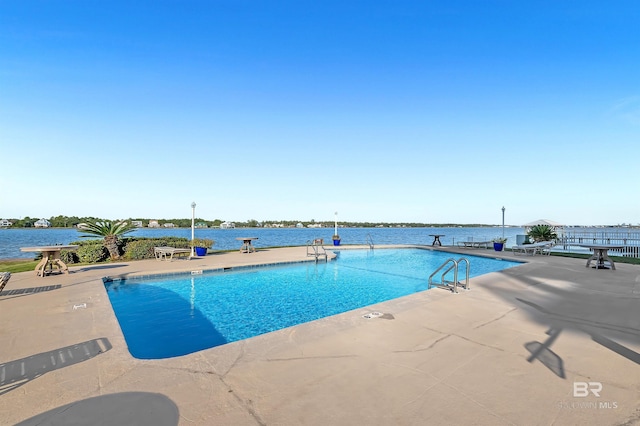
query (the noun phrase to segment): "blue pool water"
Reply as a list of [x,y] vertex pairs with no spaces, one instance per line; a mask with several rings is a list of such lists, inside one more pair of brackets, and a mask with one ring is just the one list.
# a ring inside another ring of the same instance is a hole
[[[288,327],[422,291],[427,290],[429,275],[446,260],[451,257],[450,253],[417,249],[380,249],[374,250],[342,250],[337,260],[329,263],[306,263],[284,266],[251,268],[198,275],[180,275],[162,279],[114,281],[104,283],[132,356],[143,359],[155,359],[179,356]],[[466,255],[470,261],[472,277],[512,267],[520,263]]]

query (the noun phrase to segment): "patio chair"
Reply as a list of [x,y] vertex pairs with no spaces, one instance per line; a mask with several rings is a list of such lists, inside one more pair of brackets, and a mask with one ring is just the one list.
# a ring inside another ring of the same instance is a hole
[[489,248],[492,241],[460,241],[457,243],[458,247],[465,248],[483,248],[487,249]]
[[174,255],[179,256],[183,255],[188,256],[193,252],[189,249],[177,248],[165,246],[160,247],[154,247],[154,253],[157,260],[164,260],[169,259],[169,261],[173,261]]
[[539,249],[541,255],[545,255],[550,256],[551,252],[551,250],[555,244],[555,242],[551,241],[545,241],[538,243],[542,246]]
[[7,272],[3,272],[1,273],[0,274],[0,294],[8,282],[11,276],[11,273]]
[[521,254],[530,255],[534,256],[537,253],[543,255],[550,255],[551,249],[554,245],[554,241],[544,241],[530,244],[516,245],[512,247],[512,251],[514,255]]

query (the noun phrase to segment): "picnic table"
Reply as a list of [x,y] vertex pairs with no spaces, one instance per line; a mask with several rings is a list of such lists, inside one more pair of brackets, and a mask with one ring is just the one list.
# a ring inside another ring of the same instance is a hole
[[432,245],[433,246],[437,245],[440,246],[442,245],[440,241],[440,237],[444,237],[446,235],[444,234],[430,234],[428,235],[434,237],[434,239]]
[[[613,261],[608,257],[608,250],[620,250],[625,247],[622,245],[614,245],[592,244],[581,244],[578,246],[585,248],[593,250],[592,256],[587,260],[586,267],[590,266],[591,261],[595,260],[594,269],[608,269],[615,270],[615,265]],[[609,266],[606,265],[605,262],[609,262]]]
[[54,245],[50,246],[24,247],[19,249],[23,252],[42,252],[42,258],[35,268],[36,275],[44,277],[47,273],[47,268],[49,269],[48,273],[51,274],[53,271],[53,266],[56,266],[61,273],[68,274],[68,267],[61,259],[60,255],[62,250],[73,251],[77,250],[78,245]]
[[258,237],[240,237],[236,238],[236,240],[243,241],[243,243],[240,249],[240,253],[248,253],[255,252],[255,249],[252,244],[252,241],[258,239]]

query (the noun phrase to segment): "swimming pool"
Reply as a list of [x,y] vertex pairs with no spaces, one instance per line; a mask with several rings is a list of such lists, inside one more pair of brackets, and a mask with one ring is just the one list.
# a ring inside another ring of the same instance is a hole
[[[193,275],[182,274],[164,278],[106,281],[105,286],[131,354],[139,359],[155,359],[179,356],[240,340],[418,292],[427,290],[429,275],[446,260],[451,257],[450,253],[419,249],[379,249],[375,250],[342,250],[337,260],[326,263],[304,263],[282,266],[235,268],[226,272],[216,272]],[[472,277],[516,266],[521,263],[467,255],[470,261]]]

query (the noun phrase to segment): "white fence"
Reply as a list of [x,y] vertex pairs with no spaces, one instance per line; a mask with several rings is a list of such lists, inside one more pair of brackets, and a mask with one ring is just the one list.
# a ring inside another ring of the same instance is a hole
[[565,251],[582,251],[586,250],[579,244],[596,244],[619,245],[624,247],[621,249],[610,249],[609,252],[613,255],[640,258],[640,231],[601,231],[565,230],[558,232],[558,242],[556,247]]

